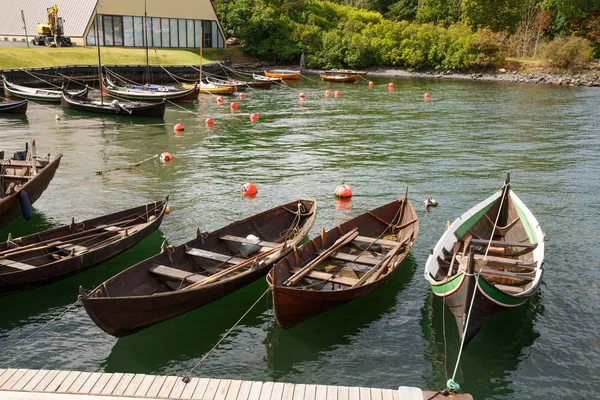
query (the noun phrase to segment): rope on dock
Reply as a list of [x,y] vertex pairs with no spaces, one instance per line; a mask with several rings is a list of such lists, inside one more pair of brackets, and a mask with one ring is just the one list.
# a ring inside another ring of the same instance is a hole
[[223,336],[201,359],[187,374],[182,377],[182,381],[185,383],[190,383],[190,376],[194,370],[201,366],[204,361],[212,354],[221,343],[239,324],[247,315],[259,302],[269,291],[271,289],[267,288],[263,293],[237,321]]

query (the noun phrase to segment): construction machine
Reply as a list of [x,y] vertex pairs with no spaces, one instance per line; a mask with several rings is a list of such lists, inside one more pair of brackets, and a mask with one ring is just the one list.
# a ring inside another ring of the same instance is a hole
[[37,24],[37,35],[32,40],[33,45],[41,45],[61,47],[66,46],[71,46],[72,44],[70,37],[64,36],[63,22],[62,18],[58,16],[58,7],[56,4],[52,7],[47,8],[48,19],[48,23],[44,24]]

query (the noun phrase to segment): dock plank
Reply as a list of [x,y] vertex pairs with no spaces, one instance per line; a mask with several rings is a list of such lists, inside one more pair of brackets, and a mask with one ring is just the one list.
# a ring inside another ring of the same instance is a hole
[[157,396],[167,377],[165,376],[155,376],[155,378],[147,392],[145,396],[148,397],[152,398],[153,397],[157,397]]
[[225,379],[221,380],[218,387],[217,388],[214,398],[216,400],[225,400],[228,391],[231,384],[231,380],[230,380]]
[[220,383],[220,379],[217,379],[211,378],[208,384],[205,392],[202,398],[204,400],[213,400],[216,394],[218,387]]
[[46,392],[54,392],[59,388],[62,383],[67,377],[69,375],[69,371],[60,371],[44,390]]
[[102,373],[102,374],[91,389],[90,388],[89,394],[100,394],[108,382],[112,377],[112,374],[106,373]]
[[67,391],[80,375],[82,373],[79,371],[71,371],[55,391],[56,392],[62,393],[66,393]]
[[132,381],[135,376],[135,374],[131,373],[125,373],[119,381],[119,382],[112,392],[111,394],[118,396],[123,395],[128,386]]
[[237,398],[242,381],[240,380],[231,380],[230,383],[229,388],[225,397],[224,400],[236,400]]
[[[259,400],[260,395],[262,388],[263,383],[255,381],[256,382],[252,382],[252,386],[249,394],[247,400]],[[245,400],[240,398],[239,400]]]
[[22,389],[24,391],[32,391],[38,384],[42,379],[44,379],[47,374],[50,373],[50,370],[40,370]]
[[123,373],[113,373],[111,377],[99,394],[108,395],[112,394],[115,389],[124,375]]
[[390,389],[383,389],[382,392],[382,396],[383,400],[394,400],[393,393],[394,391]]
[[179,397],[182,399],[191,399],[198,384],[199,384],[200,380],[199,378],[191,378],[189,382],[187,383],[186,383],[182,381],[185,385],[183,390]]
[[210,379],[206,378],[201,378],[198,383],[196,388],[195,389],[191,398],[194,399],[202,399],[210,381]]
[[249,397],[250,391],[253,383],[249,381],[242,381],[236,399],[232,399],[235,400],[247,400]]
[[175,376],[168,376],[165,381],[160,390],[157,397],[170,397],[171,392],[176,383],[178,378]]
[[294,389],[293,400],[303,400],[304,398],[305,393],[306,389],[306,385],[304,384],[296,384],[294,387]]
[[152,384],[155,378],[155,376],[151,375],[144,375],[144,376],[142,380],[137,386],[133,395],[133,396],[137,397],[141,397],[145,396]]
[[4,390],[8,390],[14,385],[26,374],[27,370],[25,369],[19,369],[12,374],[10,378],[5,381],[1,386],[0,388]]
[[77,393],[85,383],[90,376],[91,376],[91,372],[82,372],[75,380],[72,385],[68,388],[66,389],[67,393]]
[[7,369],[0,377],[0,388],[2,388],[5,382],[11,378],[18,370],[19,369]]
[[327,400],[327,386],[325,385],[316,385],[316,389],[315,396],[316,400]]
[[19,381],[14,384],[10,389],[13,390],[22,390],[23,387],[36,375],[37,371],[35,370],[27,370],[26,374],[23,375],[19,380]]
[[359,387],[360,395],[360,400],[371,400],[371,392],[370,388]]
[[316,385],[312,384],[307,384],[305,389],[304,398],[306,400],[316,400]]
[[337,400],[338,396],[338,388],[335,386],[327,386],[326,396],[326,400]]
[[345,386],[338,386],[338,400],[349,400],[349,388]]
[[371,399],[374,400],[383,400],[382,389],[376,388],[371,388]]
[[273,382],[264,382],[262,386],[262,387],[260,395],[259,400],[270,400],[271,395],[273,387]]
[[282,400],[283,393],[284,387],[284,383],[276,382],[274,384],[273,382],[272,394],[271,392],[270,400]]
[[142,383],[146,376],[145,374],[135,374],[125,389],[122,394],[125,396],[131,396],[135,395],[135,394],[141,383]]
[[282,395],[282,399],[280,400],[293,400],[294,390],[294,384],[289,383],[285,383]]
[[349,390],[349,400],[360,400],[360,388],[358,387],[350,387]]
[[78,391],[78,393],[87,393],[91,390],[102,375],[102,373],[98,372],[92,372],[88,378]]
[[[179,399],[180,398],[187,384],[183,381],[182,377],[175,377],[177,378],[174,385],[170,395],[173,398]],[[190,382],[188,384],[192,382],[190,380]]]
[[55,370],[50,370],[44,377],[32,390],[35,391],[44,391],[45,389],[56,376],[61,371]]

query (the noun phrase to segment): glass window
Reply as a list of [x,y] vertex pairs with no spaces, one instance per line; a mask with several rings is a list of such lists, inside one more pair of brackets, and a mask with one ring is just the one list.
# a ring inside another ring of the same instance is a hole
[[144,47],[145,45],[143,37],[144,27],[143,22],[143,18],[141,17],[133,17],[134,40],[134,46],[139,47]]
[[104,41],[106,46],[112,46],[114,45],[113,36],[113,17],[111,16],[103,16],[104,28]]
[[124,16],[126,17],[123,17],[123,28],[124,46],[129,47],[133,47],[134,45],[134,32],[133,17],[128,16]]
[[86,42],[88,46],[95,46],[96,44],[96,34],[95,30],[96,25],[96,21],[94,21],[91,26],[90,30],[89,30],[86,38]]
[[160,18],[154,17],[151,18],[152,29],[153,47],[161,47],[161,29]]
[[211,47],[216,48],[218,47],[218,39],[217,41],[218,33],[217,25],[216,21],[212,21],[211,25],[212,25],[211,29],[212,35],[212,43]]
[[224,48],[224,40],[222,35],[220,31],[221,30],[217,30],[218,47],[220,48]]
[[179,32],[179,47],[186,47],[186,40],[187,36],[186,29],[186,22],[183,18],[178,20]]
[[161,18],[161,24],[162,42],[162,46],[165,47],[169,47],[170,45],[169,30],[169,19],[167,18]]
[[195,30],[195,38],[194,43],[196,44],[193,46],[199,48],[200,46],[201,25],[201,21],[197,20],[195,22],[194,20]]
[[172,18],[171,20],[170,18],[170,37],[171,41],[170,46],[173,47],[178,47],[178,28],[177,19]]
[[187,20],[187,47],[194,47],[195,40],[194,27],[194,21],[192,20]]
[[123,20],[121,16],[115,16],[113,18],[114,40],[114,45],[117,46],[123,46]]
[[99,42],[100,46],[104,46],[104,39],[103,22],[103,18],[102,14],[97,16],[98,30]]
[[212,32],[211,28],[212,26],[211,21],[203,21],[203,47],[208,47],[208,48],[212,47]]

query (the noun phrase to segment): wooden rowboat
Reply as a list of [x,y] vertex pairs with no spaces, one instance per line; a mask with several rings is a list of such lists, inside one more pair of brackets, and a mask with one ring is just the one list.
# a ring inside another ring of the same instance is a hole
[[264,72],[265,76],[273,78],[279,78],[285,80],[296,80],[300,79],[301,71],[296,70],[278,69],[273,69],[271,70],[264,70]]
[[133,266],[108,280],[88,294],[80,287],[80,298],[91,319],[104,331],[115,336],[123,336],[197,308],[233,292],[253,282],[266,274],[273,264],[285,255],[304,238],[316,218],[316,205],[314,201],[301,199],[274,208],[231,224],[212,232],[197,232],[196,238],[176,247],[164,247],[161,253]]
[[62,98],[61,105],[66,109],[81,111],[85,112],[132,117],[163,118],[166,107],[166,99],[159,103],[141,103],[123,102],[118,100],[106,101],[94,100],[81,97],[73,96],[65,91]]
[[298,249],[294,250],[274,266],[267,276],[267,282],[273,293],[273,302],[276,322],[281,328],[289,327],[309,318],[372,292],[386,282],[399,268],[402,261],[407,255],[418,235],[418,217],[405,195],[399,199],[365,213],[321,234]]
[[4,227],[21,215],[27,216],[30,211],[29,207],[41,196],[53,178],[62,157],[62,153],[50,161],[50,154],[45,157],[37,156],[35,140],[33,140],[30,147],[27,143],[25,151],[15,153],[12,158],[4,158],[4,151],[0,151],[0,228]]
[[0,113],[17,114],[25,114],[27,110],[28,103],[27,99],[22,101],[8,102],[0,103]]
[[331,82],[348,83],[354,83],[359,79],[359,75],[357,74],[339,74],[325,73],[321,73],[320,76],[323,81]]
[[[41,89],[28,87],[11,83],[3,75],[4,89],[5,97],[16,97],[41,102],[51,102],[58,103],[61,101],[62,91],[60,90]],[[70,94],[81,97],[87,96],[88,90],[88,86],[78,91],[71,91]]]
[[206,77],[206,82],[215,86],[220,87],[235,87],[237,91],[245,91],[249,87],[247,81],[229,80],[220,79],[213,77]]
[[153,85],[132,87],[134,86],[119,86],[110,79],[107,75],[103,75],[102,80],[103,85],[102,90],[103,94],[107,96],[112,96],[120,99],[124,99],[148,102],[161,102],[165,100],[173,102],[191,102],[198,98],[199,90],[197,83],[187,88],[180,89],[164,86]]
[[6,243],[0,243],[0,296],[44,285],[78,273],[101,263],[125,251],[146,237],[160,226],[167,204],[167,199],[88,220],[75,222],[73,218],[68,225],[15,239],[10,237]]
[[[442,298],[454,315],[465,347],[489,318],[502,311],[522,305],[537,292],[542,280],[544,259],[544,235],[536,218],[511,189],[508,175],[504,186],[498,191],[466,212],[453,222],[437,243],[427,261],[425,269],[425,278],[429,283],[435,295]],[[467,324],[467,316],[471,309],[471,314]]]
[[264,76],[266,75],[253,74],[253,79],[256,81],[266,81],[274,83],[283,83],[283,79],[282,78],[272,77]]
[[[199,84],[199,92],[206,94],[231,94],[237,91],[236,87],[232,86],[217,86],[213,84],[201,82]],[[189,84],[183,84],[183,87],[185,87]]]

